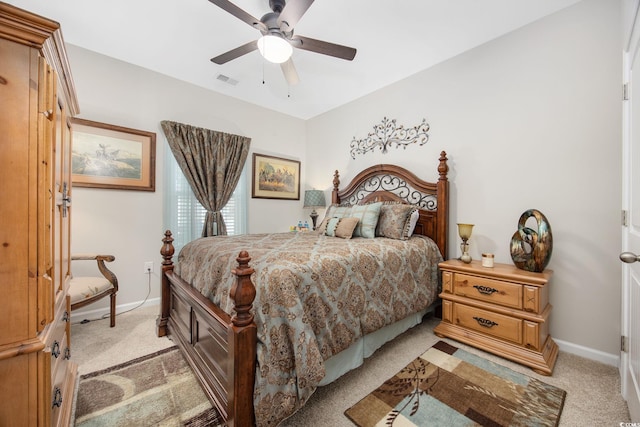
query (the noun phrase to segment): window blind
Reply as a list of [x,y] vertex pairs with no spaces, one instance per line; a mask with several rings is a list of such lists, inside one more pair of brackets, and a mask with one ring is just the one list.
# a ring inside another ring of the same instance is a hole
[[[201,205],[196,198],[174,157],[168,149],[165,164],[165,184],[167,196],[164,200],[166,228],[171,230],[174,239],[173,243],[177,253],[186,243],[200,237],[202,232],[206,211]],[[244,234],[246,230],[246,200],[247,196],[246,185],[246,168],[245,168],[231,198],[225,207],[221,210],[227,229],[228,235]]]

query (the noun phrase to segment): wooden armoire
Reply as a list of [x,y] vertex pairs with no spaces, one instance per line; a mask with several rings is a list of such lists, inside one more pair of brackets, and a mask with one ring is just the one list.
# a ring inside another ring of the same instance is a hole
[[78,366],[71,360],[69,325],[70,309],[67,293],[70,275],[71,129],[70,120],[79,110],[59,23],[0,2],[0,293],[2,300],[0,319],[0,426],[69,426]]

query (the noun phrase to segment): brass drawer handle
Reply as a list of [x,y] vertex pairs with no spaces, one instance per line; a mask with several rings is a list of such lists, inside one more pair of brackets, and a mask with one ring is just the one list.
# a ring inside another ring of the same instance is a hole
[[63,314],[62,321],[67,322],[69,322],[69,315],[68,311],[65,310]]
[[496,292],[498,292],[498,290],[494,288],[491,288],[486,286],[474,285],[473,287],[480,293],[486,295],[491,295]]
[[488,319],[483,318],[474,316],[473,319],[476,320],[479,325],[483,327],[490,328],[494,326],[498,326],[499,325],[495,322]]
[[52,404],[52,409],[56,407],[61,407],[62,403],[62,395],[61,390],[60,388],[56,386],[55,388],[53,401]]
[[71,357],[71,351],[69,347],[66,347],[65,350],[64,354],[64,358],[65,360],[69,360]]

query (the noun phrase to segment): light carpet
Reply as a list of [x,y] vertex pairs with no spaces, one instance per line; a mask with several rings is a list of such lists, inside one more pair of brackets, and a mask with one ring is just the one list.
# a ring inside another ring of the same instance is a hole
[[359,427],[374,427],[378,425],[407,427],[433,425],[471,426],[476,425],[501,427],[512,426],[557,426],[566,395],[565,391],[469,353],[443,341],[439,341],[433,346],[344,413]]
[[[378,386],[383,380],[401,369],[440,339],[433,334],[433,328],[439,323],[439,319],[429,318],[380,349],[358,369],[348,373],[333,383],[318,389],[302,409],[282,423],[280,427],[353,427],[353,423],[344,415],[344,411],[356,403]],[[568,391],[559,427],[617,425],[622,422],[630,422],[627,406],[620,393],[620,380],[618,368],[560,351],[552,377],[542,376],[523,366],[449,339],[443,340],[459,348]],[[72,360],[79,364],[80,374],[96,371],[174,345],[169,339],[155,337],[155,323],[159,310],[159,306],[143,307],[118,316],[116,328],[109,328],[108,319],[95,321],[84,324],[73,324],[71,328]]]

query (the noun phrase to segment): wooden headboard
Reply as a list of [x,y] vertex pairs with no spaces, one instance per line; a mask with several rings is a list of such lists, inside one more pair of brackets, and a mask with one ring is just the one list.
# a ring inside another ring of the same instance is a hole
[[378,201],[395,201],[415,205],[419,208],[419,218],[414,233],[427,236],[435,241],[445,259],[448,257],[447,249],[449,198],[449,184],[447,176],[448,170],[446,152],[442,151],[439,158],[438,171],[439,177],[437,183],[432,183],[421,180],[413,173],[399,166],[387,164],[376,165],[368,168],[359,173],[344,189],[340,190],[340,183],[338,170],[334,175],[332,195],[332,203],[352,205]]

